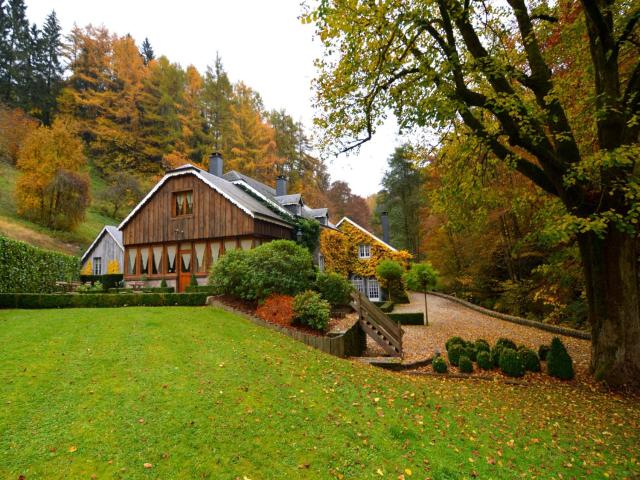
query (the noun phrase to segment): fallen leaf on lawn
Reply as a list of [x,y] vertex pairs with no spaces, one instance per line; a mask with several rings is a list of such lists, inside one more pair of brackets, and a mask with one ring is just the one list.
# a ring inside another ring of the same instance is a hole
[[137,421],[141,424],[143,424],[145,422],[144,418],[141,418]]
[[72,453],[76,451],[77,449],[77,447],[75,446],[71,446],[68,448],[68,452]]
[[144,468],[149,469],[153,467],[154,466],[150,463],[144,463]]
[[380,469],[377,469],[376,472],[378,475],[383,476],[384,476],[384,472]]
[[412,474],[412,471],[410,469],[406,468],[404,471],[405,474],[409,476],[413,475]]

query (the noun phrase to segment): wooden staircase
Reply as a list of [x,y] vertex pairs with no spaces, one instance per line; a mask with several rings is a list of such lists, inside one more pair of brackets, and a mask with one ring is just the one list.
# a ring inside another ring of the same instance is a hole
[[359,322],[363,330],[377,343],[382,347],[388,355],[402,357],[402,337],[403,333],[400,323],[392,320],[359,291],[353,291],[351,305],[359,313]]

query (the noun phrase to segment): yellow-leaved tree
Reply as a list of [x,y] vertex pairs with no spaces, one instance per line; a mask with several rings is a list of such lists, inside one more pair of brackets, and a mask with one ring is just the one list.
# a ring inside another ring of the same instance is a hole
[[21,171],[16,186],[16,201],[19,214],[52,228],[70,230],[82,221],[90,199],[89,192],[89,180],[86,171],[86,161],[81,140],[76,134],[74,125],[70,120],[60,117],[54,121],[51,127],[40,126],[26,137],[18,155],[17,167]]

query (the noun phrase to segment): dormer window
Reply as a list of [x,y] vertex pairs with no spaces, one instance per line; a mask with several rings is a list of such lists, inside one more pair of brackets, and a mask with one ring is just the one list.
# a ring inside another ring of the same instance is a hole
[[363,259],[367,259],[370,258],[371,254],[371,246],[368,244],[360,244],[359,247],[359,258]]

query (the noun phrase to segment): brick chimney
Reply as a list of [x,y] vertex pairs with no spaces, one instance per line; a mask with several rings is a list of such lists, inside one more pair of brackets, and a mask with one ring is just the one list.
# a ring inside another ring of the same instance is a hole
[[385,211],[381,213],[381,217],[380,217],[383,235],[383,241],[388,244],[390,243],[389,232],[389,225],[388,212]]

